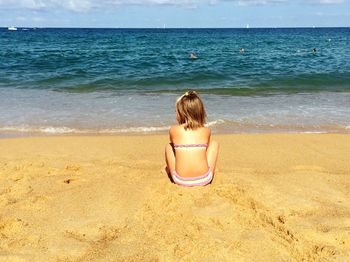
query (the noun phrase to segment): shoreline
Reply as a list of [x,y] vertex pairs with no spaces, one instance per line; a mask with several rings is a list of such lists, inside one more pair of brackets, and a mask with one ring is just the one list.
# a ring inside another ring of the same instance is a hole
[[[125,137],[142,136],[163,136],[168,134],[168,130],[164,131],[146,132],[126,132],[104,133],[93,132],[89,133],[42,133],[38,132],[34,133],[21,132],[21,133],[14,132],[4,133],[0,133],[0,140],[6,139],[29,138],[39,138],[62,137],[114,137],[114,136],[118,137],[127,136]],[[242,135],[301,135],[305,134],[326,135],[350,135],[350,128],[349,131],[342,130],[344,131],[259,131],[261,132],[253,131],[229,132],[218,132],[212,129],[212,136],[219,136]]]
[[[118,134],[161,133],[168,130],[170,125],[176,124],[175,119],[173,104],[177,97],[175,94],[148,96],[137,94],[126,96],[120,96],[113,93],[96,92],[80,94],[52,93],[48,90],[34,90],[30,89],[25,92],[15,89],[0,89],[0,97],[4,98],[1,104],[3,115],[1,119],[0,134],[6,134],[12,136],[25,136],[33,134],[101,134]],[[235,97],[202,94],[206,109],[210,114],[208,120],[208,125],[216,133],[263,133],[308,132],[350,133],[350,124],[348,118],[350,111],[348,104],[350,93],[343,94],[335,93],[319,93],[315,94],[303,94],[272,96]],[[137,110],[133,107],[134,103],[138,104]],[[94,104],[93,109],[87,105]],[[33,101],[27,105],[25,101]],[[61,103],[68,107],[60,107]],[[17,100],[24,101],[17,104]],[[41,108],[47,108],[43,112]]]
[[147,261],[162,260],[221,261],[244,260],[276,260],[293,261],[346,260],[350,254],[350,161],[350,136],[346,134],[239,134],[235,135],[212,135],[221,145],[217,172],[212,184],[204,187],[185,188],[171,184],[164,170],[164,147],[168,140],[167,135],[133,136],[67,136],[0,139],[0,260],[9,261],[93,261],[104,260],[123,261],[142,260]]

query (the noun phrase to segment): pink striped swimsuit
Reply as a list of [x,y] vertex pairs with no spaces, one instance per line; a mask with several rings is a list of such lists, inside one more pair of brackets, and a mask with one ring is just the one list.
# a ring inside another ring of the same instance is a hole
[[[213,173],[210,167],[209,168],[209,169],[204,175],[195,177],[182,177],[177,174],[176,170],[175,169],[172,173],[172,178],[174,182],[175,183],[182,186],[192,187],[193,186],[203,186],[208,184],[212,182],[213,177]],[[185,148],[207,148],[209,144],[174,144],[174,149]]]
[[173,147],[174,145],[174,149],[183,148],[207,148],[208,146],[208,144],[174,144]]

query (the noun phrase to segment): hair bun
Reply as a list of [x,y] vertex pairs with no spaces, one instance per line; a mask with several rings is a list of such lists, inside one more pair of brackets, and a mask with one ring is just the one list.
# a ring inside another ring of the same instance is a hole
[[185,96],[189,96],[189,97],[197,95],[197,92],[193,90],[189,90],[191,91],[187,91],[185,94]]

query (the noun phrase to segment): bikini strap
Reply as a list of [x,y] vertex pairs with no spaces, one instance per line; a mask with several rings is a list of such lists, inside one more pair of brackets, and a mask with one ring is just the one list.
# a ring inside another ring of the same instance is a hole
[[174,144],[174,148],[207,148],[208,146],[208,144]]

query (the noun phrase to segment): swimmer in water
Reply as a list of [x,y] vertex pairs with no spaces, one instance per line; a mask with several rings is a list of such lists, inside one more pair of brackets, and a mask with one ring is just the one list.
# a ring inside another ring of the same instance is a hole
[[317,51],[316,48],[313,48],[312,50],[313,54],[316,54]]
[[191,54],[190,52],[189,58],[193,60],[193,59],[197,59],[198,58],[194,52],[192,52]]
[[245,49],[244,48],[240,48],[240,53],[244,53],[245,51]]

